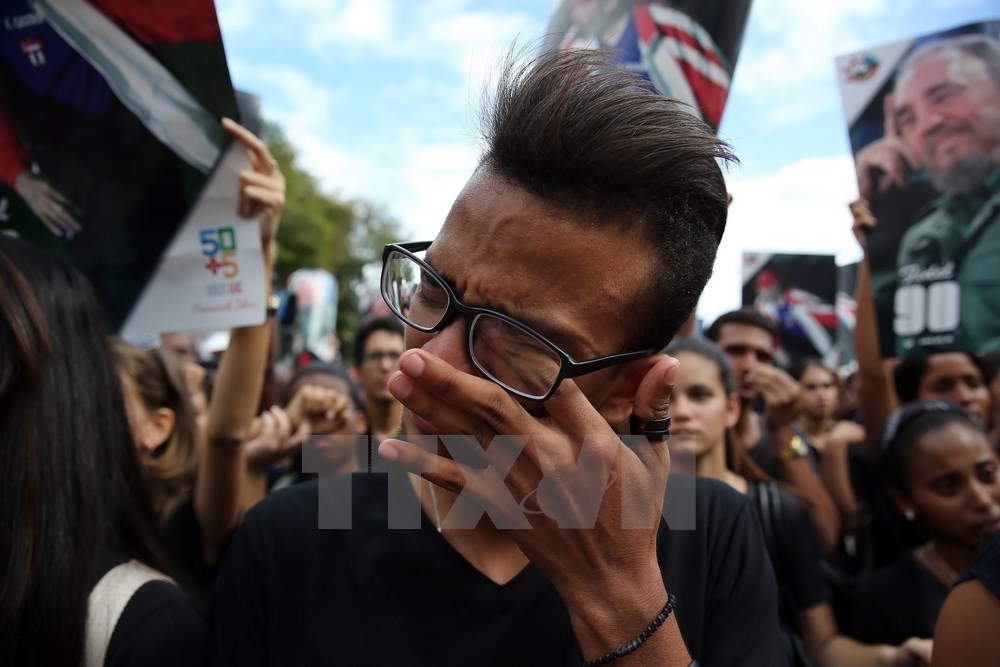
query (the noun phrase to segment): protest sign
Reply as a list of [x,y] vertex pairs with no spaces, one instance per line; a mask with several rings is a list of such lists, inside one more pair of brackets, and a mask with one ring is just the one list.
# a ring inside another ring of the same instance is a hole
[[40,244],[78,267],[91,281],[113,330],[127,332],[216,328],[262,321],[264,312],[258,235],[254,223],[235,219],[238,169],[247,165],[245,150],[231,149],[219,122],[222,116],[238,117],[213,1],[191,0],[179,3],[126,3],[101,0],[5,0],[0,6],[0,175],[0,230]]
[[837,289],[835,305],[838,319],[837,338],[837,345],[839,349],[839,367],[848,372],[854,372],[856,364],[854,349],[854,331],[856,323],[857,311],[856,293],[859,262],[845,265],[838,265],[836,271],[836,279]]
[[849,54],[835,59],[842,100],[862,198],[868,199],[878,224],[869,237],[868,250],[882,355],[887,357],[955,350],[1000,349],[1000,271],[995,270],[1000,257],[1000,33],[1000,20],[958,27]]
[[649,79],[660,93],[676,98],[690,105],[692,112],[717,130],[720,123],[743,36],[751,0],[685,0],[673,2],[642,0],[561,0],[553,10],[543,48],[604,48],[615,50],[618,64]]
[[835,304],[837,281],[835,258],[831,255],[804,255],[761,253],[744,253],[742,275],[742,303],[757,310],[774,323],[778,331],[778,347],[775,357],[778,364],[787,367],[806,357],[819,357],[830,367],[835,367],[839,361],[837,338],[838,319]]

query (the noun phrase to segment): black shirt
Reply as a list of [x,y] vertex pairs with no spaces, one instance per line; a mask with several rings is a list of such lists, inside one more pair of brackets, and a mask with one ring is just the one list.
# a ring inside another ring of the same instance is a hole
[[897,645],[911,637],[932,638],[938,614],[948,593],[948,587],[918,562],[914,551],[906,551],[889,565],[877,571],[862,582],[851,636],[865,643],[883,643]]
[[779,621],[781,625],[783,649],[788,665],[810,664],[807,654],[799,621],[800,613],[815,606],[829,601],[830,593],[821,567],[821,551],[815,526],[803,505],[796,497],[772,484],[749,482],[747,496],[761,525],[764,541],[773,565],[778,588]]
[[[453,665],[577,665],[581,655],[564,604],[548,580],[530,564],[508,583],[500,586],[487,578],[455,551],[423,513],[419,529],[387,529],[387,475],[375,473],[346,476],[303,484],[274,494],[251,510],[231,546],[218,581],[216,605],[216,663],[223,665],[296,664]],[[691,654],[703,665],[776,664],[780,653],[773,577],[752,511],[743,496],[714,481],[696,482],[696,529],[671,531],[662,524],[657,543],[666,588],[677,596],[676,619]],[[352,485],[352,530],[318,530],[318,484]],[[685,485],[672,476],[669,488],[680,489]]]
[[[160,580],[147,582],[137,589],[126,605],[111,634],[104,662],[105,667],[157,667],[206,665],[210,662],[211,642],[208,627],[204,618],[187,596],[172,583]],[[109,554],[102,564],[101,577],[114,566],[124,561]]]
[[815,526],[802,503],[792,494],[772,484],[748,482],[748,499],[762,525],[765,544],[771,557],[779,586],[787,587],[789,600],[796,611],[801,611],[828,601],[831,593],[824,577],[821,564],[821,551]]
[[201,528],[193,503],[193,494],[188,493],[171,512],[166,521],[161,532],[171,572],[180,586],[185,590],[202,612],[208,612],[213,587],[219,566],[208,563],[205,558],[205,552]]
[[979,580],[983,587],[1000,599],[1000,533],[996,533],[965,572],[956,580],[956,585],[963,582],[974,579]]

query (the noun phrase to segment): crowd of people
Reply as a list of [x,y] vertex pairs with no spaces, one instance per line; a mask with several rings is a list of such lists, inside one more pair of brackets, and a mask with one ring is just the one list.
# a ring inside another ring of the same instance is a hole
[[[771,321],[750,308],[725,313],[699,336],[685,323],[710,275],[730,204],[720,164],[735,158],[707,126],[596,51],[580,50],[507,63],[484,121],[485,152],[433,242],[390,244],[383,255],[382,295],[392,315],[367,319],[338,363],[310,362],[281,378],[268,365],[274,322],[234,329],[216,368],[200,365],[186,334],[167,334],[151,349],[109,338],[94,292],[80,272],[28,243],[0,235],[0,543],[6,560],[0,585],[0,665],[367,664],[904,665],[998,664],[1000,541],[999,360],[972,352],[941,352],[885,364],[876,346],[873,298],[862,267],[854,378],[807,358],[785,371],[773,363],[778,337]],[[223,127],[247,148],[252,168],[240,174],[238,213],[260,224],[266,285],[271,285],[286,184],[264,143],[228,120]],[[874,219],[862,201],[852,206],[862,247]],[[690,526],[670,523],[687,512]]]

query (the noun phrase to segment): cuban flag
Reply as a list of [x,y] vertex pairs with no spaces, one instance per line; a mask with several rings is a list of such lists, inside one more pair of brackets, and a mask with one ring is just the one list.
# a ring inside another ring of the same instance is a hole
[[643,58],[647,65],[647,75],[662,94],[674,97],[691,105],[694,113],[717,130],[720,124],[731,81],[729,69],[721,52],[708,32],[688,15],[674,8],[658,3],[638,3],[633,8],[633,17]]

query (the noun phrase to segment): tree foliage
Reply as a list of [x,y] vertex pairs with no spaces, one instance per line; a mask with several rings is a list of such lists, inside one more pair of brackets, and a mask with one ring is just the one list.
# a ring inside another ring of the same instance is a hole
[[378,205],[362,200],[342,200],[324,192],[317,179],[298,163],[296,151],[279,126],[266,121],[261,134],[278,163],[286,180],[286,203],[278,233],[279,253],[276,265],[276,273],[282,281],[298,268],[314,268],[327,270],[337,278],[340,288],[337,329],[342,340],[351,340],[360,318],[358,292],[365,265],[380,261],[383,245],[398,238],[398,224]]

